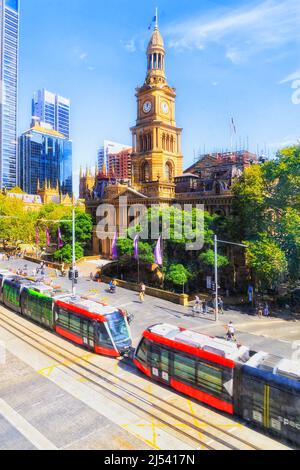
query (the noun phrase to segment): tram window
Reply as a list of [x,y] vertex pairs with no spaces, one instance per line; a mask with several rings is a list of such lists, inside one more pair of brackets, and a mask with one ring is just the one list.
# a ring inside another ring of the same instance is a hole
[[69,329],[69,313],[65,310],[60,309],[59,312],[58,317],[58,321],[59,325],[68,329]]
[[221,393],[223,388],[222,385],[222,371],[218,368],[207,365],[200,363],[197,369],[197,385],[204,387],[214,392]]
[[80,318],[77,316],[73,314],[70,314],[70,330],[77,333],[80,333]]
[[137,351],[136,356],[142,363],[146,365],[147,363],[147,343],[145,339],[143,339]]
[[97,322],[97,335],[98,343],[100,346],[112,348],[112,343],[108,333],[104,324],[99,322],[98,324]]
[[151,366],[156,368],[160,368],[160,355],[159,350],[155,349],[154,351],[152,348],[151,353]]
[[169,373],[169,352],[165,350],[162,350],[161,353],[161,370],[165,372]]
[[82,320],[82,334],[84,337],[88,337],[88,320]]
[[194,360],[184,356],[178,354],[174,354],[174,376],[178,378],[193,384],[195,383],[196,366],[196,362]]

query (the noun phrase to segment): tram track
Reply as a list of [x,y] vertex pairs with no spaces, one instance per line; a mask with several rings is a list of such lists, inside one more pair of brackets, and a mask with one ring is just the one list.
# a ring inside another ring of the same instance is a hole
[[[187,412],[152,393],[146,391],[137,385],[133,384],[128,380],[104,369],[98,365],[94,364],[53,341],[40,334],[27,326],[17,323],[0,308],[0,326],[26,343],[57,362],[65,369],[80,376],[95,387],[100,388],[114,397],[118,400],[124,401],[132,407],[174,431],[182,437],[205,449],[210,450],[222,449],[231,450],[260,450],[257,446],[239,437],[234,436],[229,432],[199,417]],[[205,429],[197,424],[191,423],[188,419],[200,422],[206,426],[210,427],[210,430]],[[209,440],[208,444],[199,437],[204,436]],[[134,389],[130,390],[119,383],[121,382]],[[186,430],[178,429],[178,424],[185,426]],[[136,394],[136,388],[141,392],[143,396]],[[27,322],[25,317],[17,316]],[[29,323],[33,326],[40,328],[34,323]],[[152,399],[156,400],[160,403],[154,403]],[[80,364],[79,360],[87,365]],[[211,432],[217,432],[218,436]],[[138,403],[131,401],[135,399]],[[194,436],[195,431],[198,437]],[[45,332],[50,330],[41,330]]]

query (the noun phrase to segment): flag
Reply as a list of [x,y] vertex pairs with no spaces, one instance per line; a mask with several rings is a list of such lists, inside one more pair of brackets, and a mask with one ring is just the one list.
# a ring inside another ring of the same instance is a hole
[[156,245],[154,252],[155,259],[155,263],[160,266],[164,265],[163,264],[162,248],[161,245],[161,237],[159,237],[159,238]]
[[48,248],[51,244],[51,242],[50,235],[48,227],[46,227],[46,241]]
[[38,227],[36,227],[36,245],[38,246],[40,242],[39,231]]
[[64,244],[62,239],[61,230],[59,226],[58,231],[58,247],[59,249],[63,248]]
[[148,30],[151,30],[152,24],[157,22],[157,16],[154,16],[153,19],[148,28]]
[[117,231],[114,236],[113,242],[112,245],[112,258],[113,260],[117,260],[118,258],[117,242],[118,238],[117,235]]
[[139,258],[139,245],[138,247],[139,239],[139,235],[136,235],[134,239],[134,244],[133,242],[134,250],[134,257],[138,262]]

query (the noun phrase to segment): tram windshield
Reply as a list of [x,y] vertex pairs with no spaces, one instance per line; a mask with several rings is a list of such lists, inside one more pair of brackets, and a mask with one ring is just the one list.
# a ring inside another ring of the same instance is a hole
[[107,316],[107,323],[114,341],[117,344],[126,342],[130,340],[130,337],[128,327],[124,317],[120,312],[115,312]]

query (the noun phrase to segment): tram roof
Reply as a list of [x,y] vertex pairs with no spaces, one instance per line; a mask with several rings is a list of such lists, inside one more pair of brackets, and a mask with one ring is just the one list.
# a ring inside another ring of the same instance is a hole
[[6,276],[6,277],[10,276],[13,277],[18,276],[12,272],[8,270],[2,269],[4,270],[0,270],[0,275],[2,276]]
[[75,307],[82,310],[90,313],[95,315],[104,316],[111,314],[118,309],[116,308],[99,303],[93,300],[85,299],[78,296],[74,296],[70,295],[71,296],[63,296],[57,300],[69,305],[71,307]]
[[237,344],[229,342],[223,339],[213,338],[191,330],[185,330],[169,324],[159,324],[148,329],[154,334],[161,336],[164,338],[174,341],[178,343],[199,349],[233,361],[247,361],[249,358],[249,348],[243,346],[239,347]]
[[300,364],[298,361],[287,359],[283,359],[282,357],[274,355],[261,351],[253,356],[247,363],[248,366],[255,368],[259,370],[299,381],[300,381]]

